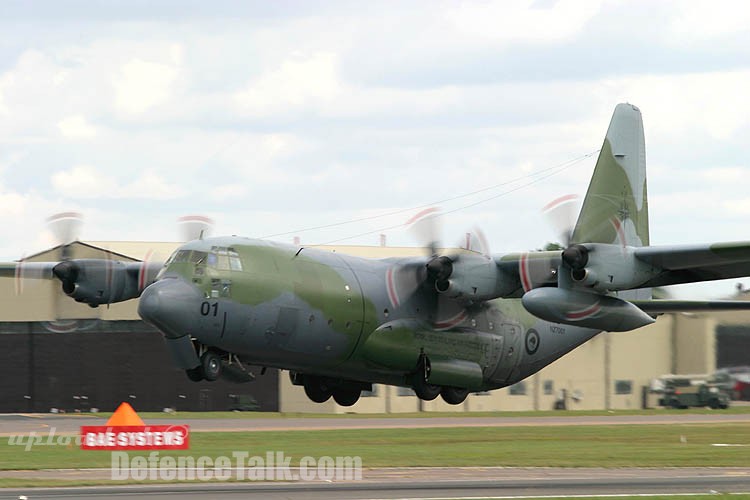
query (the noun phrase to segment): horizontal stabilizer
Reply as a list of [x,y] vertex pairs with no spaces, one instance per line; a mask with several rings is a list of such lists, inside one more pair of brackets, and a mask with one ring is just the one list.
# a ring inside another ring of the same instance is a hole
[[630,302],[646,313],[652,314],[656,314],[678,312],[721,311],[733,311],[750,310],[750,301],[723,300],[709,301],[669,300],[645,300],[641,301],[635,300]]

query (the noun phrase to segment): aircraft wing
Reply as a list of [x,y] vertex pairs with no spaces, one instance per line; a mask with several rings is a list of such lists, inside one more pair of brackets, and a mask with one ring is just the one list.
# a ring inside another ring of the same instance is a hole
[[0,263],[0,277],[7,277],[51,279],[54,277],[52,270],[59,262],[12,262],[8,263]]
[[679,246],[662,246],[642,247],[635,249],[635,256],[638,260],[650,264],[661,271],[648,281],[644,283],[641,287],[654,287],[704,281],[744,277],[750,276],[750,242],[732,242],[701,245]]
[[55,262],[22,262],[0,263],[0,277],[20,279],[56,279],[61,282],[63,291],[69,296],[79,302],[83,302],[93,306],[118,302],[138,297],[143,289],[154,281],[164,263],[158,262],[126,262],[104,259],[73,259]]
[[494,258],[498,268],[502,273],[503,278],[508,284],[502,297],[507,298],[519,298],[528,290],[540,287],[557,286],[557,271],[561,261],[561,251],[538,251],[532,252],[507,254]]

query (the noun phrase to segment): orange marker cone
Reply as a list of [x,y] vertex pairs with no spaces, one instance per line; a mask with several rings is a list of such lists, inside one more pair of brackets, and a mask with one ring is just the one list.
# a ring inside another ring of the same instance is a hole
[[141,418],[137,414],[130,404],[124,401],[117,409],[109,419],[106,424],[108,426],[145,426],[145,424]]

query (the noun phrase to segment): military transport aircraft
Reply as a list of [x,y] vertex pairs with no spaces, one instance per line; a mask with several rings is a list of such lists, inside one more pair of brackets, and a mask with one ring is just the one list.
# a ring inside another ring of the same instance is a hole
[[[302,385],[310,400],[321,403],[332,397],[339,405],[350,406],[374,383],[411,387],[420,399],[431,400],[440,395],[447,403],[460,404],[471,391],[492,390],[513,384],[531,375],[604,331],[627,331],[648,325],[662,312],[750,308],[749,302],[723,301],[697,302],[651,299],[650,287],[750,276],[750,242],[681,246],[650,246],[643,124],[638,107],[620,103],[615,110],[579,215],[562,250],[490,255],[480,251],[445,253],[430,241],[426,257],[372,260],[304,247],[236,237],[201,238],[182,245],[164,265],[85,259],[31,264],[43,277],[60,280],[65,294],[92,307],[140,297],[138,312],[143,319],[161,331],[174,361],[193,380],[215,380],[222,375],[239,381],[252,379],[242,363],[289,370],[294,384]],[[0,265],[1,275],[15,276],[17,263]],[[429,210],[418,219],[431,220]]]

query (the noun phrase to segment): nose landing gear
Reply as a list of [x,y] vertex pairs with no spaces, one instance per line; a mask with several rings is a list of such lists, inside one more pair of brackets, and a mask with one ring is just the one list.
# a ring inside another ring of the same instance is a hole
[[233,382],[240,383],[251,381],[255,378],[253,374],[245,369],[237,355],[220,351],[216,349],[207,347],[201,344],[196,344],[196,349],[199,356],[200,363],[197,367],[186,370],[186,374],[191,381],[197,382],[205,380],[211,382],[223,378]]
[[212,351],[205,351],[200,359],[203,376],[208,381],[215,381],[221,376],[222,370],[222,361],[218,354]]

